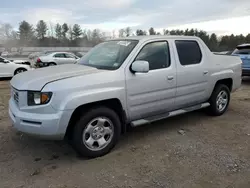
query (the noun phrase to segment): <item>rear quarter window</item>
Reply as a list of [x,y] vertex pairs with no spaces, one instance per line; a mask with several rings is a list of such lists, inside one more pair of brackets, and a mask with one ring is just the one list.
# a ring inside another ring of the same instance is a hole
[[198,43],[196,41],[186,40],[176,40],[175,42],[179,58],[180,64],[184,66],[189,65],[195,64],[199,64],[200,63],[202,59],[202,55],[201,50]]

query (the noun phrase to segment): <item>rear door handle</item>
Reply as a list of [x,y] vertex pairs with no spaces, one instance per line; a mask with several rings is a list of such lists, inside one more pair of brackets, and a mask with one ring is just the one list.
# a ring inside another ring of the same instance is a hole
[[204,75],[208,74],[208,71],[204,71],[203,73]]
[[172,76],[168,76],[167,79],[169,80],[173,80],[175,78]]

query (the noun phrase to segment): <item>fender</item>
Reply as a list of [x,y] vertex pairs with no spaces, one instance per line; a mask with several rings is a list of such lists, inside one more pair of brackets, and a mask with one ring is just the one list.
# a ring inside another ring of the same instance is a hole
[[107,88],[93,89],[75,92],[67,96],[64,100],[60,105],[59,110],[73,110],[82,105],[94,102],[116,98],[120,101],[124,110],[126,109],[126,107],[125,88],[121,87],[109,87]]
[[233,78],[234,73],[233,70],[229,69],[225,69],[227,70],[222,70],[214,73],[210,75],[212,76],[210,77],[214,77],[218,78],[218,80],[229,78]]
[[211,74],[211,82],[213,85],[213,89],[215,85],[219,80],[227,79],[231,78],[229,79],[233,79],[234,75],[234,74],[233,70],[229,69],[225,69],[227,70],[222,70]]
[[225,69],[227,70],[222,70],[211,74],[210,81],[211,85],[210,86],[211,89],[208,91],[210,91],[209,95],[210,97],[212,93],[217,82],[221,80],[228,79],[232,79],[233,81],[234,74],[233,70],[229,69]]

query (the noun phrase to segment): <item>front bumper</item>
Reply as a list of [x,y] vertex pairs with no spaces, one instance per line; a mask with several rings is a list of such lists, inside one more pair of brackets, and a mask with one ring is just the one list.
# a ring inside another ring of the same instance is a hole
[[16,129],[21,132],[37,137],[45,139],[56,140],[61,140],[64,138],[68,124],[70,118],[72,113],[71,111],[58,111],[57,113],[53,114],[43,114],[31,113],[20,111],[16,104],[15,103],[11,98],[9,101],[9,115],[13,125],[15,129]]

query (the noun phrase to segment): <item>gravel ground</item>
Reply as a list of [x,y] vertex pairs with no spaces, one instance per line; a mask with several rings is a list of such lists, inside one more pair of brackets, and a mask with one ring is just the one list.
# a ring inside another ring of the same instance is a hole
[[44,188],[48,187],[55,188],[77,188],[100,187],[115,188],[138,187],[159,188],[166,187],[170,188],[174,187],[197,188],[216,188],[220,187],[227,188],[250,188],[250,182],[250,79],[244,81],[240,90],[233,94],[231,103],[228,111],[224,116],[218,117],[210,117],[202,112],[194,112],[137,128],[123,136],[116,148],[109,154],[101,158],[88,160],[78,157],[74,151],[64,142],[40,141],[17,132],[12,128],[8,117],[9,81],[7,80],[0,81],[0,147],[0,188]]

